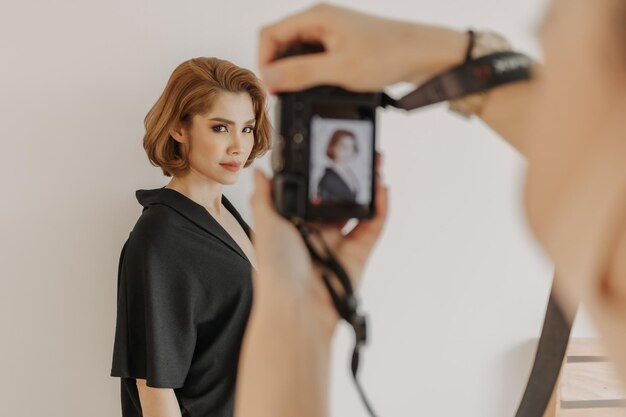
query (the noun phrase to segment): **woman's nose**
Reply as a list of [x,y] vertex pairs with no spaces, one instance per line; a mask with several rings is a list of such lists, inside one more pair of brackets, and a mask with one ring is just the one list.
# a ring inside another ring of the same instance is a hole
[[230,152],[234,154],[238,154],[242,152],[243,148],[243,136],[242,138],[243,133],[239,133],[235,132],[231,137],[230,150]]

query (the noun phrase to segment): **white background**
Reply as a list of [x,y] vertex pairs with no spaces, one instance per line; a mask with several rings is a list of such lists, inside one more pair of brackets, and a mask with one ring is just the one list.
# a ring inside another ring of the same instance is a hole
[[[311,3],[303,0],[243,1],[106,0],[2,1],[0,5],[0,125],[2,129],[0,228],[0,326],[2,338],[0,344],[0,416],[99,417],[119,415],[119,382],[109,376],[115,316],[116,276],[119,251],[140,212],[133,191],[163,185],[166,179],[148,163],[142,148],[143,118],[161,92],[170,73],[180,62],[195,56],[219,56],[256,71],[256,34],[260,27]],[[391,186],[391,212],[386,231],[369,266],[362,293],[365,309],[371,314],[371,343],[364,353],[362,379],[380,416],[413,415],[491,417],[512,415],[528,371],[547,298],[552,270],[524,224],[521,203],[523,160],[477,120],[469,123],[440,107],[408,116],[398,111],[387,111],[381,117],[381,149],[385,156],[384,178]],[[543,7],[542,1],[484,0],[346,0],[341,3],[389,16],[450,25],[459,28],[491,28],[506,34],[519,48],[539,56],[532,32]],[[365,416],[347,373],[351,335],[342,327],[337,336],[333,366],[332,409],[333,416]],[[249,219],[250,171],[227,194]],[[590,324],[578,322],[577,335],[593,333]]]

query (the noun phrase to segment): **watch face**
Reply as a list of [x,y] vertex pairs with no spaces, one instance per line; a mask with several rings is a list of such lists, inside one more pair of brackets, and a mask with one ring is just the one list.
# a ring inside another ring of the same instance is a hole
[[474,59],[497,52],[503,52],[512,50],[510,43],[502,36],[493,32],[475,32],[474,46],[472,50],[471,55]]

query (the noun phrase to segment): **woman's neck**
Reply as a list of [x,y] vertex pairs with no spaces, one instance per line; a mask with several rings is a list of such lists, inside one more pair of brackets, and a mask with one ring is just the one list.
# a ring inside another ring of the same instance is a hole
[[179,192],[195,202],[201,205],[214,216],[221,216],[223,184],[210,180],[195,171],[191,170],[183,176],[174,176],[165,187]]

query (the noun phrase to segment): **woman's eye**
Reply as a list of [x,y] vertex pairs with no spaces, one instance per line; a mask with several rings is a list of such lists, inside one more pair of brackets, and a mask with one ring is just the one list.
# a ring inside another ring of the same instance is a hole
[[245,127],[243,131],[245,132],[243,133],[253,133],[253,129],[255,128],[251,127]]
[[227,129],[225,125],[217,125],[212,128],[215,132],[227,132]]

